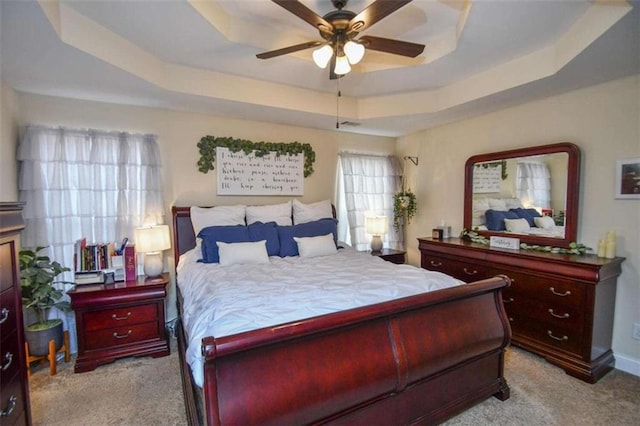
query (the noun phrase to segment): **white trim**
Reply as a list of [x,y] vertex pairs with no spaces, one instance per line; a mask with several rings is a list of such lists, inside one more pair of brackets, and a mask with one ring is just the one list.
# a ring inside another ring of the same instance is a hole
[[614,355],[615,361],[615,368],[633,375],[640,377],[640,360],[627,357],[620,355]]

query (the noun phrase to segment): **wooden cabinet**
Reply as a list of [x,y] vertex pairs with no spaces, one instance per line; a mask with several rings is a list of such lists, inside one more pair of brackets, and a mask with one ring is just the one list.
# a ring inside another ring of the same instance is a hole
[[386,261],[391,262],[397,264],[405,264],[405,258],[406,252],[404,251],[384,248],[380,251],[376,252],[368,251],[371,255],[380,257]]
[[22,215],[22,204],[16,203],[0,203],[0,425],[24,425],[31,424],[31,419],[24,339],[18,254],[20,243],[19,233],[24,227]]
[[134,281],[104,285],[80,285],[68,293],[71,299],[71,305],[75,312],[78,341],[78,354],[74,368],[74,372],[84,372],[92,370],[101,365],[112,362],[116,359],[131,356],[148,356],[157,357],[169,355],[168,335],[165,328],[164,302],[166,295],[166,286],[169,281],[168,273],[156,278],[147,278],[140,276]]
[[421,266],[426,269],[441,271],[467,282],[479,280],[500,274],[508,275],[512,281],[511,286],[503,291],[503,301],[512,327],[512,343],[543,356],[550,362],[561,367],[569,374],[592,384],[613,368],[614,360],[611,347],[617,278],[621,271],[622,258],[606,259],[591,255],[575,256],[526,251],[491,249],[486,246],[453,239],[439,241],[428,238],[419,238],[419,249],[421,253]]

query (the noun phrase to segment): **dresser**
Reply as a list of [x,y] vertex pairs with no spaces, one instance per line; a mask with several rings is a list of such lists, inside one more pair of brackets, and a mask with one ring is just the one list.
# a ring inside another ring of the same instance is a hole
[[550,362],[564,369],[566,373],[593,384],[613,368],[614,360],[611,348],[617,277],[620,275],[623,258],[606,259],[590,255],[563,255],[521,250],[492,249],[486,246],[457,239],[435,240],[428,238],[418,238],[421,255],[421,266],[426,269],[440,271],[467,282],[475,281],[500,274],[508,275],[513,282],[503,293],[503,300],[512,330],[512,343],[542,356]]
[[110,363],[117,359],[132,356],[146,356],[159,357],[169,355],[169,347],[168,334],[165,327],[165,317],[164,306],[166,295],[166,286],[170,280],[168,274],[153,278],[138,276],[136,280],[108,284],[78,285],[68,293],[71,300],[71,305],[75,313],[78,344],[78,352],[74,368],[75,373],[90,371],[101,365]]
[[0,425],[26,425],[31,424],[31,419],[24,339],[18,254],[20,247],[20,240],[19,233],[24,227],[24,222],[22,216],[22,204],[0,202]]

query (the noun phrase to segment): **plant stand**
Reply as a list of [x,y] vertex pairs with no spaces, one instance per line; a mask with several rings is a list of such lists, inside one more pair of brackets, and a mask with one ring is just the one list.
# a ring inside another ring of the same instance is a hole
[[45,360],[49,360],[49,365],[50,375],[52,376],[56,374],[57,363],[56,358],[57,353],[64,352],[64,361],[68,363],[70,360],[70,356],[69,333],[67,329],[63,333],[63,344],[56,352],[55,345],[55,340],[49,340],[49,350],[48,354],[40,356],[30,355],[29,350],[29,344],[25,340],[25,351],[27,359],[27,376],[30,377],[30,366],[31,362],[38,361],[43,364]]

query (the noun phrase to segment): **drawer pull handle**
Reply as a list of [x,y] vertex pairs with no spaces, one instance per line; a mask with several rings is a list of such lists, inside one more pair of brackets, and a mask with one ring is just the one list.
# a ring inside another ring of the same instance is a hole
[[442,262],[436,261],[431,260],[430,262],[431,266],[435,267],[439,267],[442,266]]
[[514,319],[511,317],[510,317],[507,319],[511,322],[514,322]]
[[112,318],[118,321],[125,320],[131,317],[131,312],[127,312],[126,316],[122,317],[118,317],[116,314],[112,314]]
[[547,333],[549,337],[555,340],[562,341],[566,341],[568,340],[568,336],[564,335],[561,337],[554,336],[552,331],[548,329]]
[[13,355],[11,352],[7,352],[4,357],[5,361],[5,363],[2,367],[2,371],[3,371],[7,370],[12,363]]
[[553,316],[557,318],[565,319],[570,317],[570,315],[569,313],[559,314],[554,313],[554,311],[553,309],[549,309],[548,312]]
[[511,298],[505,299],[503,299],[503,303],[510,303],[514,302],[514,299],[510,297]]
[[113,333],[113,337],[117,339],[120,339],[127,338],[131,335],[132,331],[133,330],[128,330],[127,334],[123,335],[120,335],[116,332]]
[[8,318],[10,310],[6,308],[2,308],[1,314],[2,312],[2,317],[0,320],[0,324],[4,323]]
[[0,416],[2,417],[6,417],[10,415],[13,411],[16,405],[17,401],[17,397],[13,394],[9,399],[9,403],[6,409],[0,412]]
[[468,275],[474,275],[478,273],[478,271],[474,269],[475,270],[469,271],[466,267],[462,269],[464,270],[464,272]]
[[555,295],[563,297],[568,296],[571,294],[571,291],[568,291],[568,290],[563,293],[558,293],[560,292],[555,291],[554,287],[550,287],[549,290]]

